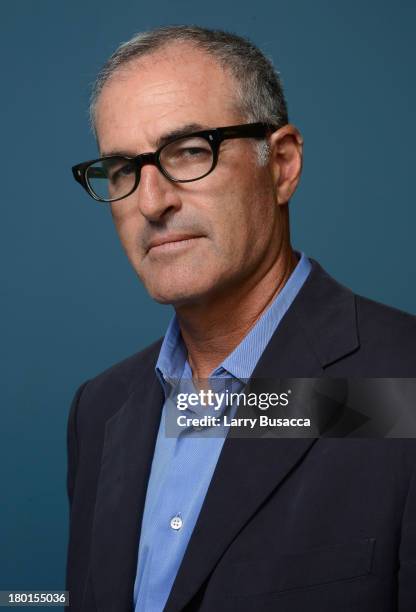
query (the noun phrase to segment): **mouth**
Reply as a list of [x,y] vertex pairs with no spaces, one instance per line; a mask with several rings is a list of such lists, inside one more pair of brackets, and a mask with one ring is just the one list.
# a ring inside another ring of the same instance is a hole
[[165,253],[175,252],[194,245],[199,239],[203,238],[203,236],[187,235],[171,235],[163,238],[155,239],[150,242],[147,250],[147,254],[153,253],[154,254],[167,252]]

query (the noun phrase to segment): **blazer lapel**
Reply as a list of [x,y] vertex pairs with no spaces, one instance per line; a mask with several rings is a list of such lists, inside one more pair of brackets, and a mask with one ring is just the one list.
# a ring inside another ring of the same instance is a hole
[[[285,438],[237,438],[230,435],[226,439],[201,511],[165,608],[165,612],[180,612],[196,594],[235,537],[267,498],[302,460],[316,440],[312,438],[289,439]],[[319,264],[313,261],[310,275],[276,331],[253,372],[252,380],[261,378],[286,379],[301,377],[312,378],[324,376],[324,367],[358,348],[358,341],[355,317],[355,298],[351,292],[337,283],[323,271]]]
[[199,517],[165,608],[165,612],[178,612],[184,608],[208,577],[228,546],[264,501],[303,457],[315,441],[314,439],[269,439],[227,438],[225,443]]
[[154,364],[149,364],[145,372],[140,372],[141,378],[134,386],[127,400],[117,413],[107,422],[93,525],[92,554],[91,568],[93,585],[98,612],[130,612],[132,608],[134,582],[136,569],[140,530],[148,481],[156,438],[163,404],[163,392],[153,370]]

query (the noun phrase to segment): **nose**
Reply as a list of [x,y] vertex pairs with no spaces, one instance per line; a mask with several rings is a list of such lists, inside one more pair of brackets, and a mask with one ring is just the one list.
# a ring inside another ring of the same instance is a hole
[[141,169],[140,181],[135,194],[139,208],[144,217],[150,221],[159,221],[170,213],[180,209],[181,205],[181,200],[179,191],[174,184],[161,174],[158,168],[149,164],[145,164]]

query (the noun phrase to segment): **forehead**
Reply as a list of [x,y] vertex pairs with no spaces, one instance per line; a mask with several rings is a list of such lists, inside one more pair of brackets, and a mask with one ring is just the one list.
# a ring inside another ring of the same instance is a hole
[[98,99],[96,107],[96,130],[101,152],[115,147],[134,148],[153,147],[160,136],[188,124],[198,124],[204,127],[217,127],[239,121],[240,115],[237,109],[236,84],[229,72],[210,56],[190,45],[176,44],[162,49],[152,54],[131,62],[116,72],[105,85]]

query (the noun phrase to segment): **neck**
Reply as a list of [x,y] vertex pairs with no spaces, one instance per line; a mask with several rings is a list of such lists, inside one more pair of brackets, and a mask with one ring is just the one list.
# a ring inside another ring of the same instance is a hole
[[275,262],[264,272],[260,278],[250,279],[245,283],[233,290],[216,297],[208,303],[178,307],[176,312],[183,339],[188,352],[188,360],[195,380],[208,379],[210,374],[234,349],[248,333],[284,286],[297,263],[297,258],[290,245],[281,252]]

